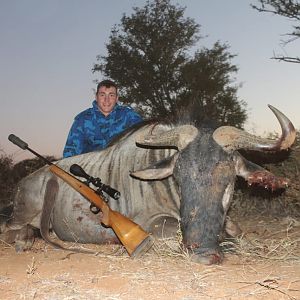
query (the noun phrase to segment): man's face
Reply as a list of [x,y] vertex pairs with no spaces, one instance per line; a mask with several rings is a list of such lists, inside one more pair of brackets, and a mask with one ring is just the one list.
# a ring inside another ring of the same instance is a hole
[[117,92],[115,87],[110,87],[108,88],[104,86],[101,86],[99,89],[97,94],[96,95],[96,100],[99,108],[102,113],[106,116],[110,114],[110,113],[113,109],[118,99]]

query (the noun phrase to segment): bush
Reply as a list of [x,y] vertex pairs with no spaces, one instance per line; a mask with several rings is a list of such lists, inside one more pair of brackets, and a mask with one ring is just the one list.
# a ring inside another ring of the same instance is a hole
[[12,170],[13,165],[13,161],[12,157],[7,155],[2,151],[1,150],[0,161],[0,210],[4,207],[9,205],[11,202],[11,196],[10,198],[13,189]]
[[[3,208],[12,204],[13,192],[17,184],[21,179],[25,177],[44,166],[45,162],[40,158],[26,159],[17,163],[14,166],[12,157],[6,154],[2,151],[0,158],[0,212]],[[50,161],[54,161],[56,159],[52,156],[45,157]]]
[[[11,175],[14,183],[18,183],[21,179],[25,177],[44,166],[46,164],[42,159],[38,158],[34,158],[32,159],[26,159],[22,161],[19,162],[13,166],[12,173]],[[52,156],[46,156],[45,158],[48,160],[52,162],[52,161],[57,160]]]

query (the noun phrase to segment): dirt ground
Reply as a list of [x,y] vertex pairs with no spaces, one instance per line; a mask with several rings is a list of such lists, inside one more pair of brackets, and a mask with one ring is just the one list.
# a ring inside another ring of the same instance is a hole
[[[0,242],[0,299],[97,299],[108,300],[131,299],[170,299],[174,300],[217,299],[300,299],[300,220],[291,218],[259,217],[248,217],[238,221],[244,235],[235,241],[235,252],[227,250],[222,265],[204,266],[191,262],[188,256],[183,252],[178,252],[174,240],[159,241],[151,251],[139,259],[130,259],[121,246],[103,246],[87,245],[86,247],[99,251],[97,255],[85,254],[71,254],[67,251],[54,249],[42,240],[36,240],[33,249],[27,252],[16,254],[13,247]],[[70,243],[64,243],[65,246],[71,246]],[[227,247],[233,243],[226,242]]]

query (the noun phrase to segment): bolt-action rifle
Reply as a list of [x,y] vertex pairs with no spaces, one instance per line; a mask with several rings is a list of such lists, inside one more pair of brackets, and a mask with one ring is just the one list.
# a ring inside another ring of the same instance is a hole
[[[112,228],[116,235],[131,257],[137,257],[149,250],[153,243],[152,237],[137,224],[117,211],[112,210],[100,194],[83,182],[73,176],[48,160],[47,159],[28,147],[28,144],[13,134],[10,134],[8,138],[10,141],[24,150],[28,150],[35,155],[43,160],[46,164],[50,165],[49,170],[67,183],[95,206],[102,211],[103,216],[100,222],[107,227]],[[117,197],[119,196],[118,192],[108,186],[104,185],[106,192],[110,195]],[[88,175],[76,164],[75,171],[76,174],[76,169],[80,168],[79,172],[79,176],[87,177]]]

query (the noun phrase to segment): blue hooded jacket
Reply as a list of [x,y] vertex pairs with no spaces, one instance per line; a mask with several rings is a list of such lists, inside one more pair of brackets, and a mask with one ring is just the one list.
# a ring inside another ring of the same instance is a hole
[[106,147],[112,139],[114,137],[130,127],[142,121],[141,116],[130,107],[116,104],[112,112],[108,116],[104,116],[102,112],[99,109],[96,101],[94,100],[92,104],[92,108],[87,109],[77,115],[75,118],[69,133],[63,153],[64,158],[97,150],[100,150]]

